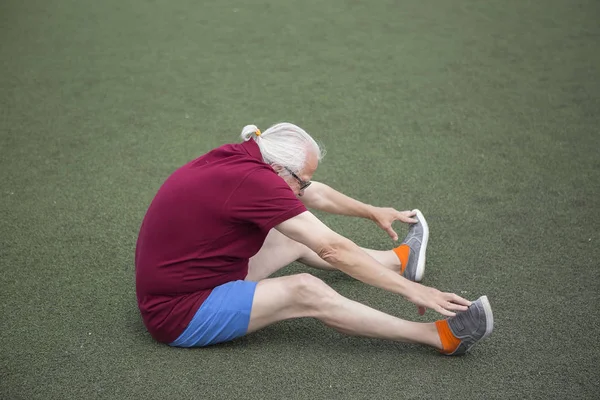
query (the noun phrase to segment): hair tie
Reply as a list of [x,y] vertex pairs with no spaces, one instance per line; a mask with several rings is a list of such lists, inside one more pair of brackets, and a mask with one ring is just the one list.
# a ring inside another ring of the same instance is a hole
[[261,135],[261,131],[257,128],[255,133],[257,137]]

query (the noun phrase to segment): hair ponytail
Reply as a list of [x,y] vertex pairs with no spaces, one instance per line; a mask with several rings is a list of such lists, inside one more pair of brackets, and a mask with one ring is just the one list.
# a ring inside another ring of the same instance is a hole
[[252,136],[256,137],[260,136],[260,131],[257,126],[253,125],[246,125],[243,129],[241,134],[241,138],[245,141],[249,141]]

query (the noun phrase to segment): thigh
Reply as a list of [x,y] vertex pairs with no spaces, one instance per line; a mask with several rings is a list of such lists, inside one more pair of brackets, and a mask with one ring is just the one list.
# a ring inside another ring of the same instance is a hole
[[170,345],[176,347],[202,347],[222,342],[230,341],[247,333],[257,283],[239,280],[226,283],[215,288],[199,308],[183,333]]
[[259,281],[266,278],[280,269],[301,258],[308,248],[302,244],[290,239],[275,229],[271,229],[258,253],[249,260],[248,276],[245,279],[249,281]]

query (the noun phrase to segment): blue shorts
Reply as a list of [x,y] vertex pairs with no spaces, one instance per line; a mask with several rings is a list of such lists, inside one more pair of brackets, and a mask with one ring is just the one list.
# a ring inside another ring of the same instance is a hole
[[255,290],[257,282],[239,280],[226,283],[215,288],[200,307],[186,329],[170,346],[181,347],[201,347],[232,340],[247,333]]

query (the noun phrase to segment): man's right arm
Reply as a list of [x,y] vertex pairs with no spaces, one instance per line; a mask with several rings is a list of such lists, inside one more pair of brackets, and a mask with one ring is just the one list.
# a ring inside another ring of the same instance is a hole
[[274,228],[288,237],[305,245],[315,252],[324,260],[336,268],[354,278],[370,285],[377,287],[399,294],[419,306],[430,308],[444,315],[451,316],[455,314],[449,310],[465,310],[470,302],[454,294],[441,292],[436,289],[421,285],[408,280],[399,274],[386,268],[350,240],[338,234],[329,228],[311,213],[307,211],[283,222]]

